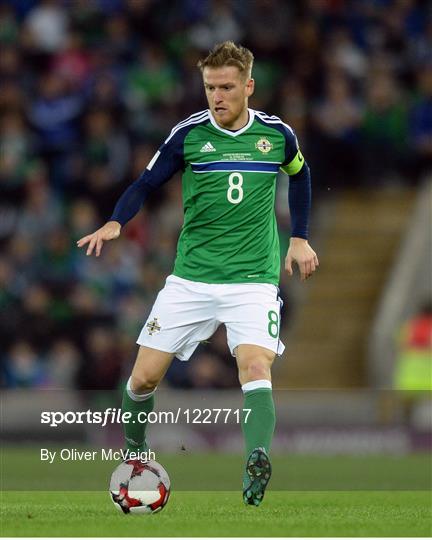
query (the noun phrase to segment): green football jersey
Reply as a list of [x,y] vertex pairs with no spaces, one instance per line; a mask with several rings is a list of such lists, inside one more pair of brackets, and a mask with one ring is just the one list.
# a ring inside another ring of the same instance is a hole
[[222,284],[251,282],[279,284],[280,258],[279,240],[274,207],[277,175],[280,169],[290,175],[298,173],[304,164],[294,132],[277,117],[249,109],[249,121],[242,129],[235,131],[223,129],[216,122],[208,110],[197,113],[175,126],[146,169],[147,184],[159,184],[179,169],[183,171],[182,182],[184,213],[184,222],[178,242],[174,275],[193,281]]

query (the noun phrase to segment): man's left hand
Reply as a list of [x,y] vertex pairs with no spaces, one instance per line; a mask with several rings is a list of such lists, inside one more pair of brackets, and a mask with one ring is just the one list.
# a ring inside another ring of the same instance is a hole
[[314,251],[309,245],[307,240],[301,238],[291,237],[290,244],[285,261],[285,268],[291,277],[293,274],[293,267],[292,269],[293,262],[297,263],[301,276],[301,281],[304,281],[309,278],[319,265],[318,257]]

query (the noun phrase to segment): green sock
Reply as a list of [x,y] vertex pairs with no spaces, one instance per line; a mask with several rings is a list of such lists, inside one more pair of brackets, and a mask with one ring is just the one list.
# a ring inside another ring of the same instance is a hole
[[123,392],[122,407],[121,405],[122,413],[128,412],[132,414],[128,422],[123,422],[123,428],[127,450],[135,452],[146,451],[148,448],[145,437],[147,422],[142,422],[142,414],[141,417],[141,423],[138,419],[138,414],[142,412],[148,413],[154,410],[154,394],[152,394],[146,399],[132,399],[131,394],[137,398],[142,396],[135,395],[126,384]]
[[245,392],[243,409],[251,409],[250,413],[244,410],[242,418],[242,427],[245,443],[246,456],[248,457],[253,450],[258,447],[263,447],[267,453],[269,453],[275,426],[275,408],[271,388],[261,387]]

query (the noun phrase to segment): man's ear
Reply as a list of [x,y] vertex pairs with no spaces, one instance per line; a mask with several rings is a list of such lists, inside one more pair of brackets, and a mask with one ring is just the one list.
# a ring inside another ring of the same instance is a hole
[[254,79],[251,78],[247,81],[246,86],[246,93],[247,97],[251,97],[254,92],[255,83]]

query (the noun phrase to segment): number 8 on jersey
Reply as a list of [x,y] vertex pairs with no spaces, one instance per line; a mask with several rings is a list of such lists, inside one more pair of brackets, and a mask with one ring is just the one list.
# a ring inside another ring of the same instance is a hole
[[[242,190],[243,182],[243,178],[242,173],[234,172],[230,174],[228,179],[229,187],[227,193],[227,198],[230,203],[235,204],[240,203],[243,199],[243,188]],[[238,182],[234,183],[234,181],[236,178]]]

